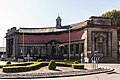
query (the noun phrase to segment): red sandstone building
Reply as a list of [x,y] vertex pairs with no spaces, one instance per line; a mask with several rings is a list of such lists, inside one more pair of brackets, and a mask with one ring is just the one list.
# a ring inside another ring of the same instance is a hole
[[7,56],[8,58],[12,58],[15,57],[16,59],[22,57],[24,58],[25,60],[28,54],[30,55],[32,59],[50,59],[61,60],[65,59],[76,60],[80,60],[81,58],[81,53],[84,53],[84,57],[86,57],[90,59],[94,55],[94,51],[97,51],[97,56],[100,57],[100,61],[103,62],[110,62],[108,61],[116,62],[117,60],[117,29],[112,24],[111,19],[107,18],[97,17],[91,17],[90,19],[83,22],[72,24],[67,26],[61,26],[61,19],[58,15],[58,17],[56,20],[56,27],[38,28],[22,28],[16,29],[16,27],[14,27],[8,30],[6,34],[6,50]]

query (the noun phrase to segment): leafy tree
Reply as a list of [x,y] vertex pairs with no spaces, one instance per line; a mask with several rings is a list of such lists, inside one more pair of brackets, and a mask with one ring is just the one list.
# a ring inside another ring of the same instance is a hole
[[116,26],[120,26],[120,10],[111,10],[113,11],[109,11],[101,15],[102,17],[111,18],[112,18],[112,24]]
[[117,27],[117,32],[118,36],[116,37],[118,37],[118,41],[120,41],[120,10],[111,10],[113,11],[109,11],[103,14],[102,13],[102,17],[111,18],[112,20],[112,25],[118,26]]

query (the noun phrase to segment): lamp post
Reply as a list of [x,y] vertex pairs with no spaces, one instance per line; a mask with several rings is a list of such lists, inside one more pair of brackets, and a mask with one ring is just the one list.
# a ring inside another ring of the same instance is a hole
[[23,59],[24,57],[24,31],[23,33]]
[[70,60],[70,38],[71,40],[70,33],[70,25],[69,28],[69,62]]
[[0,37],[3,39],[3,55],[2,53],[1,57],[4,58],[4,37]]

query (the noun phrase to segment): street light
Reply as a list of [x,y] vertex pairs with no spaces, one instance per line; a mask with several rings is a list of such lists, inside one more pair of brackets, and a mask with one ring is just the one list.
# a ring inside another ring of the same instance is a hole
[[3,39],[3,53],[1,57],[3,58],[4,56],[4,37],[0,37]]
[[23,59],[24,57],[24,31],[23,33]]
[[71,37],[70,34],[70,30],[71,26],[69,24],[69,62],[70,60],[70,48],[71,40],[70,42]]

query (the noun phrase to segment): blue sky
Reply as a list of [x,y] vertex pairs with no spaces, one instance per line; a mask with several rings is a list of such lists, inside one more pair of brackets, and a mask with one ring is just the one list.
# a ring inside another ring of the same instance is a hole
[[[18,27],[16,28],[23,27],[54,27],[55,25],[55,19],[57,18],[58,14],[59,13],[62,19],[62,25],[66,25],[75,23],[87,20],[91,16],[98,16],[107,11],[109,11],[115,9],[120,10],[120,1],[118,0],[0,0],[0,29],[1,29],[0,33],[0,37],[4,37],[6,34],[7,30],[11,28],[12,27]],[[0,46],[4,45],[3,44],[2,38],[0,38]]]

